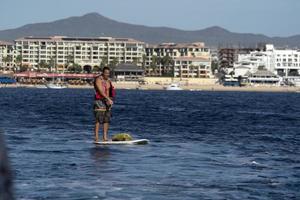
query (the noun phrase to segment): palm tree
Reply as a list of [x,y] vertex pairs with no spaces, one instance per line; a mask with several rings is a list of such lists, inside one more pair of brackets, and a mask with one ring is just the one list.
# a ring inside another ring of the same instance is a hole
[[117,58],[116,57],[114,58],[113,59],[110,64],[110,67],[113,69],[116,67],[119,62]]
[[70,54],[67,56],[67,62],[66,66],[67,70],[68,68],[71,64],[73,65],[75,61],[74,58],[74,56]]
[[101,58],[100,68],[102,69],[108,65],[108,60],[107,56],[105,56]]
[[142,67],[145,71],[146,62],[147,60],[147,56],[145,55],[144,55],[142,57]]
[[7,66],[7,63],[9,63],[13,61],[13,57],[11,55],[7,55],[7,56],[2,58],[2,60],[5,64],[4,70]]
[[190,76],[190,72],[194,73],[195,66],[192,64],[189,66],[188,77]]
[[49,71],[52,72],[52,67],[55,67],[56,69],[56,62],[54,57],[53,56],[50,60],[48,67]]
[[39,72],[44,69],[47,68],[48,68],[48,63],[47,65],[46,61],[42,60],[38,65],[38,70]]
[[22,60],[23,60],[21,55],[18,55],[16,58],[16,64],[17,64],[19,69],[23,68],[22,67]]
[[19,72],[23,72],[28,71],[28,66],[21,65],[23,66],[20,66]]
[[114,71],[116,67],[119,62],[117,58],[114,58],[110,64],[112,78],[114,78]]
[[132,63],[136,65],[138,65],[140,62],[140,58],[136,57],[135,58],[134,56],[133,61]]
[[73,66],[74,68],[74,72],[77,73],[81,73],[82,71],[82,69],[80,65],[76,63],[74,63]]
[[211,70],[214,75],[215,73],[215,71],[219,69],[219,65],[217,61],[212,61],[211,66]]
[[101,71],[99,70],[101,70],[99,66],[94,66],[92,71],[97,73]]
[[152,72],[152,76],[153,75],[157,75],[156,74],[157,65],[159,64],[159,58],[155,55],[154,54],[151,58],[151,66],[150,67],[152,71],[153,72],[155,73],[153,74]]
[[160,61],[162,66],[163,66],[163,71],[162,75],[165,76],[170,76],[171,74],[171,67],[175,66],[174,65],[174,60],[168,55],[163,57],[162,57]]

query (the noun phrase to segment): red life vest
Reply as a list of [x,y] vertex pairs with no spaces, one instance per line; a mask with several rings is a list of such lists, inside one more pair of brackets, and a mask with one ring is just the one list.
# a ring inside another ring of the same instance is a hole
[[[111,98],[114,98],[116,94],[115,89],[111,82],[112,81],[109,81],[110,87],[108,96]],[[96,83],[96,79],[95,79],[94,83],[95,93],[95,100],[100,100],[104,98],[98,91],[96,88],[95,81]],[[107,84],[103,79],[102,81],[102,86],[103,91],[107,92]],[[97,78],[99,77],[95,77]]]

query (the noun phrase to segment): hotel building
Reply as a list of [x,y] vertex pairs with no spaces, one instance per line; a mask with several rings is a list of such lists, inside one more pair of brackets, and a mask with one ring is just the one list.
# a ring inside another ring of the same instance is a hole
[[9,42],[1,41],[0,42],[0,68],[9,70],[13,67],[15,66],[15,61],[14,63],[15,57],[14,44]]
[[84,69],[87,68],[91,71],[95,66],[100,67],[100,63],[110,64],[114,62],[115,65],[119,63],[127,63],[136,62],[139,66],[144,54],[145,45],[144,43],[133,39],[127,38],[96,37],[94,38],[76,37],[55,36],[51,37],[26,37],[15,40],[15,47],[17,55],[21,55],[22,59],[22,66],[26,66],[34,70],[43,62],[48,64],[54,62],[58,70],[62,70],[71,63],[75,63]]
[[[171,73],[175,77],[180,77],[184,78],[193,77],[209,77],[211,73],[211,58],[210,49],[206,47],[204,43],[198,42],[196,43],[178,43],[180,44],[172,43],[164,43],[157,45],[150,45],[146,47],[146,59],[145,63],[146,73],[149,76],[163,76]],[[170,58],[168,63],[163,64],[164,60],[169,60],[165,58]]]
[[237,62],[234,65],[235,70],[242,69],[242,68],[247,71],[253,72],[257,71],[259,66],[263,66],[267,70],[276,74],[283,77],[294,76],[300,76],[300,50],[284,49],[277,49],[271,44],[267,44],[264,51],[253,51],[247,54],[239,54]]
[[128,38],[96,37],[91,38],[83,37],[67,37],[63,36],[35,37],[25,37],[15,40],[15,44],[4,45],[0,46],[4,58],[8,51],[13,57],[12,65],[26,69],[30,71],[35,71],[40,70],[45,71],[49,71],[50,67],[54,67],[59,71],[68,70],[68,67],[75,65],[85,71],[91,71],[96,67],[107,65],[111,65],[116,66],[123,63],[132,63],[144,68],[146,76],[162,76],[188,78],[207,78],[211,76],[211,53],[209,48],[205,47],[205,44],[201,42],[191,43],[164,43],[157,45],[147,45],[143,42]]
[[232,68],[234,65],[234,63],[238,61],[238,56],[241,54],[248,54],[252,51],[256,51],[255,50],[254,48],[221,48],[220,50],[219,48],[218,54],[219,68],[224,68],[224,69],[228,68]]

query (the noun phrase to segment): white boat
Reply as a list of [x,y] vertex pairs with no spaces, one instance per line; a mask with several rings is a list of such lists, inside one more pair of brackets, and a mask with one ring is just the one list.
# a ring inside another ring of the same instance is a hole
[[47,86],[46,87],[50,89],[63,89],[67,88],[67,86],[62,84],[56,83],[49,83],[45,85]]
[[166,87],[165,89],[168,90],[174,90],[178,91],[179,90],[183,90],[183,89],[179,87],[179,84],[173,83],[172,84]]
[[296,78],[298,79],[294,79],[294,84],[296,87],[300,87],[300,78]]
[[[51,82],[47,83],[46,86],[48,89],[63,89],[67,88],[67,85],[62,83],[65,81],[63,79],[61,83],[61,80],[56,80],[55,82],[54,78],[55,77],[53,77]],[[52,67],[51,65],[50,70],[52,73]],[[63,69],[63,75],[64,73],[64,67]],[[56,72],[57,74],[57,71]]]
[[48,87],[45,85],[36,85],[35,88],[40,89],[46,89]]

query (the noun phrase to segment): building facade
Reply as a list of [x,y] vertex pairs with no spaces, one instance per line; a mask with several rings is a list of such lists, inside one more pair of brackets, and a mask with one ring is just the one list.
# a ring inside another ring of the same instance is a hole
[[[79,71],[83,70],[88,72],[107,65],[115,67],[119,64],[128,63],[134,64],[144,69],[146,76],[154,76],[203,78],[207,78],[211,76],[211,65],[212,59],[210,49],[206,47],[204,43],[200,42],[190,43],[164,43],[157,45],[148,45],[143,42],[128,38],[96,37],[91,38],[83,37],[67,37],[63,36],[35,37],[30,36],[17,39],[14,44],[10,44],[9,48],[3,45],[1,47],[6,50],[1,51],[5,57],[8,51],[12,54],[13,58],[11,64],[19,68],[26,69],[25,71],[51,72],[58,71],[71,71],[75,66],[80,68]],[[75,69],[73,72],[77,72]]]
[[15,51],[14,44],[9,42],[1,41],[0,42],[0,68],[3,70],[11,70],[15,65]]
[[275,63],[275,73],[281,76],[287,76],[285,77],[292,76],[300,76],[300,50],[284,49],[274,49]]
[[279,76],[284,77],[293,77],[300,76],[300,50],[284,49],[276,49],[273,44],[268,44],[263,51],[253,51],[246,54],[239,54],[237,61],[234,65],[234,70],[238,75],[241,68],[242,71],[247,67],[249,72],[253,73],[258,70],[259,67],[262,67],[267,70]]
[[149,76],[163,76],[184,77],[209,77],[211,74],[211,58],[210,49],[206,47],[204,43],[200,42],[195,43],[178,43],[180,44],[172,43],[164,43],[157,45],[148,45],[146,48],[145,62],[146,74]]
[[233,64],[238,61],[238,58],[240,54],[249,54],[250,52],[256,50],[253,48],[221,48],[220,50],[219,48],[218,54],[219,68],[224,68],[222,69],[231,68],[235,65]]
[[144,77],[144,70],[136,65],[134,64],[129,63],[127,64],[118,64],[114,70],[114,76],[115,80],[120,81],[142,81]]
[[239,76],[240,75],[242,76],[248,72],[253,73],[262,68],[267,70],[271,72],[274,72],[275,68],[275,61],[274,48],[270,46],[266,46],[268,47],[263,51],[252,51],[247,54],[243,53],[244,54],[238,54],[238,56],[237,60],[234,64],[234,67],[235,75]]
[[211,64],[211,60],[210,59],[202,58],[179,57],[180,58],[175,58],[174,63],[174,77],[187,78],[209,78],[211,74],[211,70],[210,68]]
[[144,43],[133,39],[127,38],[96,37],[94,38],[72,37],[56,36],[51,37],[26,37],[15,40],[15,46],[17,55],[21,55],[22,61],[22,65],[33,69],[37,69],[41,63],[54,63],[60,71],[67,66],[75,63],[83,68],[89,68],[91,71],[95,66],[100,67],[101,63],[105,65],[114,63],[115,66],[119,63],[126,63],[135,62],[139,63],[144,53]]

